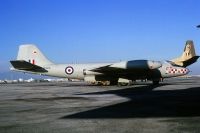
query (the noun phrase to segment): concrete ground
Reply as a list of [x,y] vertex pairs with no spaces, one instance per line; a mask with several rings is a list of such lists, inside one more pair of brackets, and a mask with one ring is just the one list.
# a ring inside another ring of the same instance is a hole
[[183,132],[187,133],[192,132],[196,133],[200,132],[200,78],[176,78],[166,80],[159,86],[152,86],[150,82],[144,83],[139,83],[133,86],[126,86],[122,87],[114,86],[91,86],[85,83],[78,82],[60,83],[35,83],[13,84],[0,84],[0,133],[34,133],[38,132],[55,133],[78,133],[82,132],[87,133],[91,132],[102,133],[116,132],[122,133],[126,132],[137,133],[160,133],[171,132],[169,133]]

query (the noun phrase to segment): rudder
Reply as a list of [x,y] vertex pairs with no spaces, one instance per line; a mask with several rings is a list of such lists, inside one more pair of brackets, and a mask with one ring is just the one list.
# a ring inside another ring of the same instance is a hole
[[187,60],[195,56],[196,56],[194,45],[192,40],[188,40],[187,42],[186,40],[185,49],[184,47],[184,52],[181,58],[182,58],[183,62],[185,60]]
[[177,65],[181,66],[186,67],[192,64],[197,61],[197,60],[199,57],[200,56],[196,56],[194,45],[193,41],[191,40],[187,40],[185,46],[184,51],[181,57],[174,59],[171,61],[173,62]]

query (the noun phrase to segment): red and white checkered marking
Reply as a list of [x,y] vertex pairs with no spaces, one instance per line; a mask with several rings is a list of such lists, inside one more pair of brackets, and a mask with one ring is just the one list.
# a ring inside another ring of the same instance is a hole
[[170,67],[166,67],[166,72],[170,74],[185,74],[189,71],[185,68],[176,68]]

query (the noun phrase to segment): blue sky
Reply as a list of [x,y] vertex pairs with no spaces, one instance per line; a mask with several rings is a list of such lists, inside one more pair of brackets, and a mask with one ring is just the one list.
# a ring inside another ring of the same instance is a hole
[[[80,63],[87,62],[97,62],[142,59],[153,59],[158,60],[171,59],[181,55],[186,40],[190,39],[194,40],[197,53],[200,53],[200,29],[196,29],[196,25],[200,24],[200,7],[199,9],[200,1],[198,0],[126,0],[0,0],[0,72],[8,71],[10,66],[9,61],[16,58],[18,48],[19,44],[30,43],[36,44],[45,54],[48,58],[57,63],[69,63],[76,62]],[[199,68],[200,64],[199,62],[190,67],[194,74],[200,74]]]

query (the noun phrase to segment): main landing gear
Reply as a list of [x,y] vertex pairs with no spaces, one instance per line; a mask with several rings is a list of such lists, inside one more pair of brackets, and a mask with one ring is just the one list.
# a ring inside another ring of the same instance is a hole
[[159,82],[163,82],[164,79],[162,78],[158,79],[156,79],[152,80],[154,86],[155,85],[159,85]]
[[153,80],[152,83],[153,81],[153,85],[159,85],[159,80]]

